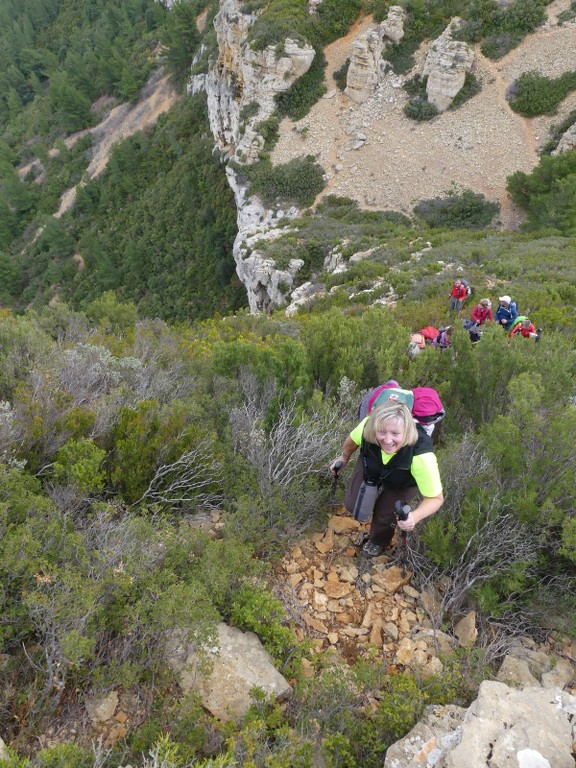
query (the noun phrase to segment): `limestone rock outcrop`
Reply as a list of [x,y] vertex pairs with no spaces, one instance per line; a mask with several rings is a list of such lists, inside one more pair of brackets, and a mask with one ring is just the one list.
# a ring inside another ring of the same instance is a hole
[[540,686],[546,688],[563,688],[576,684],[576,677],[574,668],[568,660],[561,656],[553,656],[535,647],[527,647],[527,639],[511,648],[501,664],[497,677],[499,681],[510,685],[526,687],[531,686]]
[[426,716],[405,738],[390,747],[387,752],[384,768],[419,768],[425,765],[432,765],[436,768],[465,768],[488,765],[499,768],[573,768],[573,721],[576,714],[576,697],[560,689],[527,688],[518,690],[496,681],[483,681],[477,697],[467,711],[457,707],[430,707]]
[[423,75],[428,77],[426,89],[428,100],[435,105],[440,112],[447,110],[454,98],[464,85],[466,73],[470,71],[474,62],[474,52],[467,43],[453,39],[453,33],[460,27],[461,21],[457,18],[452,20],[441,36],[431,43],[428,50],[423,71]]
[[271,657],[255,634],[220,623],[217,629],[217,645],[206,650],[210,664],[206,668],[205,658],[198,654],[196,647],[180,643],[177,636],[173,636],[168,651],[169,664],[178,676],[180,686],[184,693],[195,691],[200,695],[204,707],[214,716],[222,721],[239,719],[245,714],[252,702],[250,691],[257,686],[269,697],[282,701],[292,696],[292,688],[282,675],[275,668]]
[[[257,161],[264,146],[264,138],[258,133],[257,126],[275,111],[275,95],[290,87],[294,81],[309,69],[316,52],[310,44],[301,46],[294,40],[288,39],[283,42],[281,54],[273,45],[257,51],[251,48],[248,39],[249,32],[256,18],[255,14],[242,12],[242,3],[237,0],[222,0],[214,22],[218,43],[218,59],[207,74],[192,79],[189,85],[189,92],[206,91],[210,126],[217,147],[228,160],[233,159],[238,164],[249,164]],[[290,218],[297,214],[297,208],[275,212],[267,208],[258,197],[250,194],[247,186],[234,166],[228,165],[226,171],[229,183],[235,195],[238,231],[233,250],[238,276],[246,287],[251,312],[265,311],[282,303],[288,290],[292,287],[295,267],[276,273],[273,264],[264,260],[256,250],[248,247],[250,240],[266,232],[266,237],[274,238],[277,222],[282,218]]]
[[377,27],[360,36],[354,43],[347,76],[345,94],[354,102],[361,103],[370,98],[385,75],[388,63],[382,57],[382,52],[389,42],[398,43],[404,35],[403,25],[405,13],[400,6],[394,6],[390,9],[386,20]]
[[565,151],[572,150],[576,150],[576,123],[574,123],[562,136],[557,148],[552,152],[552,155],[557,155]]

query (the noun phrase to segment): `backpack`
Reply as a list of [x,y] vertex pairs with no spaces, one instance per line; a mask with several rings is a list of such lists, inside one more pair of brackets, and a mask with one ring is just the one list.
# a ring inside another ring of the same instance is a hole
[[[427,326],[419,330],[419,335],[423,336],[425,340],[432,341],[437,338],[439,334],[439,330],[432,326]],[[416,333],[412,335],[417,335]]]
[[512,331],[519,323],[521,323],[528,318],[526,316],[522,316],[518,315],[514,320],[511,326],[510,327]]
[[362,419],[370,413],[373,408],[383,404],[389,400],[402,400],[411,410],[414,418],[430,435],[435,424],[444,418],[445,410],[436,389],[428,387],[416,387],[411,390],[406,390],[393,386],[389,382],[373,389],[365,395],[358,411],[358,417]]
[[383,390],[391,388],[401,388],[397,381],[391,379],[385,383],[367,392],[364,396],[358,408],[358,418],[361,419],[368,415],[373,406],[375,398],[381,394]]
[[461,282],[464,286],[466,290],[466,295],[469,296],[473,293],[473,289],[471,288],[470,284],[465,278],[461,278]]
[[442,350],[450,346],[452,342],[451,341],[450,334],[447,333],[451,328],[451,326],[447,326],[446,328],[440,328],[438,337],[433,342],[434,346],[438,347]]
[[412,390],[414,397],[414,404],[412,408],[412,413],[416,421],[426,428],[426,426],[434,425],[444,418],[446,412],[436,390],[430,387],[414,387]]

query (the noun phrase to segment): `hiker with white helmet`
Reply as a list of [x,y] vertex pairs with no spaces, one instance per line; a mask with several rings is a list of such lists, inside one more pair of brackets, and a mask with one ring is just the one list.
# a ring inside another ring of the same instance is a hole
[[517,303],[511,299],[510,295],[505,295],[499,298],[499,305],[496,314],[496,322],[506,329],[510,329],[518,315]]

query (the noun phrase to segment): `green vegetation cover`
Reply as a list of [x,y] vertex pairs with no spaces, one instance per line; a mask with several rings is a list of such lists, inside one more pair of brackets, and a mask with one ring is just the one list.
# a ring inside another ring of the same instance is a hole
[[[501,634],[541,636],[552,631],[576,638],[575,398],[576,266],[576,152],[543,158],[531,174],[515,173],[508,181],[511,198],[528,213],[525,230],[505,234],[489,227],[497,210],[479,194],[451,187],[442,197],[417,203],[410,217],[391,211],[362,211],[352,199],[329,196],[288,223],[281,238],[257,246],[280,269],[301,258],[300,279],[315,283],[318,298],[295,314],[249,315],[231,255],[236,214],[221,160],[214,155],[202,98],[182,96],[154,127],[116,145],[105,173],[93,181],[85,178],[92,145],[87,134],[68,147],[69,134],[94,125],[111,106],[135,99],[161,59],[177,85],[183,83],[201,41],[207,48],[194,67],[204,67],[214,48],[214,3],[182,2],[169,9],[153,1],[0,0],[0,672],[0,735],[10,746],[7,768],[231,767],[239,763],[277,768],[380,768],[389,745],[409,731],[429,704],[471,702],[480,680],[493,674]],[[443,659],[443,672],[428,678],[395,669],[376,651],[351,662],[346,676],[295,634],[289,610],[273,591],[274,565],[302,536],[321,531],[340,496],[326,470],[352,425],[362,392],[387,378],[437,389],[447,412],[436,446],[447,503],[421,530],[414,552],[418,587],[440,581],[447,586],[432,621],[441,629],[472,606],[482,618],[480,646]],[[196,695],[182,696],[165,660],[164,639],[174,631],[198,647],[213,643],[218,620],[256,633],[295,691],[287,709],[266,701],[256,689],[250,711],[240,722],[224,725],[207,714]],[[539,23],[545,6],[523,0],[502,8],[491,2],[461,5],[410,3],[407,40],[394,51],[399,70],[422,38],[438,33],[456,11],[466,19],[463,35],[498,56]],[[408,363],[409,332],[448,323],[447,298],[455,274],[466,275],[480,297],[510,293],[542,333],[541,341],[508,338],[501,328],[488,326],[476,346],[456,321],[451,350],[427,349]],[[321,169],[310,156],[273,169],[266,155],[278,131],[279,114],[301,114],[319,95],[320,67],[290,90],[266,125],[266,153],[247,173],[255,190],[274,203],[309,205],[323,187]],[[245,9],[262,12],[251,36],[255,49],[290,34],[319,48],[348,30],[362,4],[325,1],[314,18],[303,3],[249,0]],[[82,738],[40,743],[82,708],[87,697],[102,695],[119,688],[138,700],[143,717],[108,749]],[[76,205],[60,218],[54,217],[62,193],[79,182]],[[339,259],[347,270],[325,270],[326,259]],[[383,15],[384,3],[363,6]],[[205,34],[195,23],[206,12]],[[213,518],[223,525],[204,530]]]

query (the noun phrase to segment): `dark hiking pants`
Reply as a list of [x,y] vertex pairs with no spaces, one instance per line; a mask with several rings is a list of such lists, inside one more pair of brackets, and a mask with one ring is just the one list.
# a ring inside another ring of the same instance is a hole
[[[386,547],[391,543],[396,526],[395,507],[396,500],[401,500],[403,504],[408,504],[418,495],[418,489],[415,485],[407,488],[397,489],[388,489],[384,488],[376,500],[374,507],[369,535],[372,543]],[[356,501],[363,479],[364,473],[362,461],[359,457],[348,485],[345,496],[344,504],[348,512],[353,513]]]

